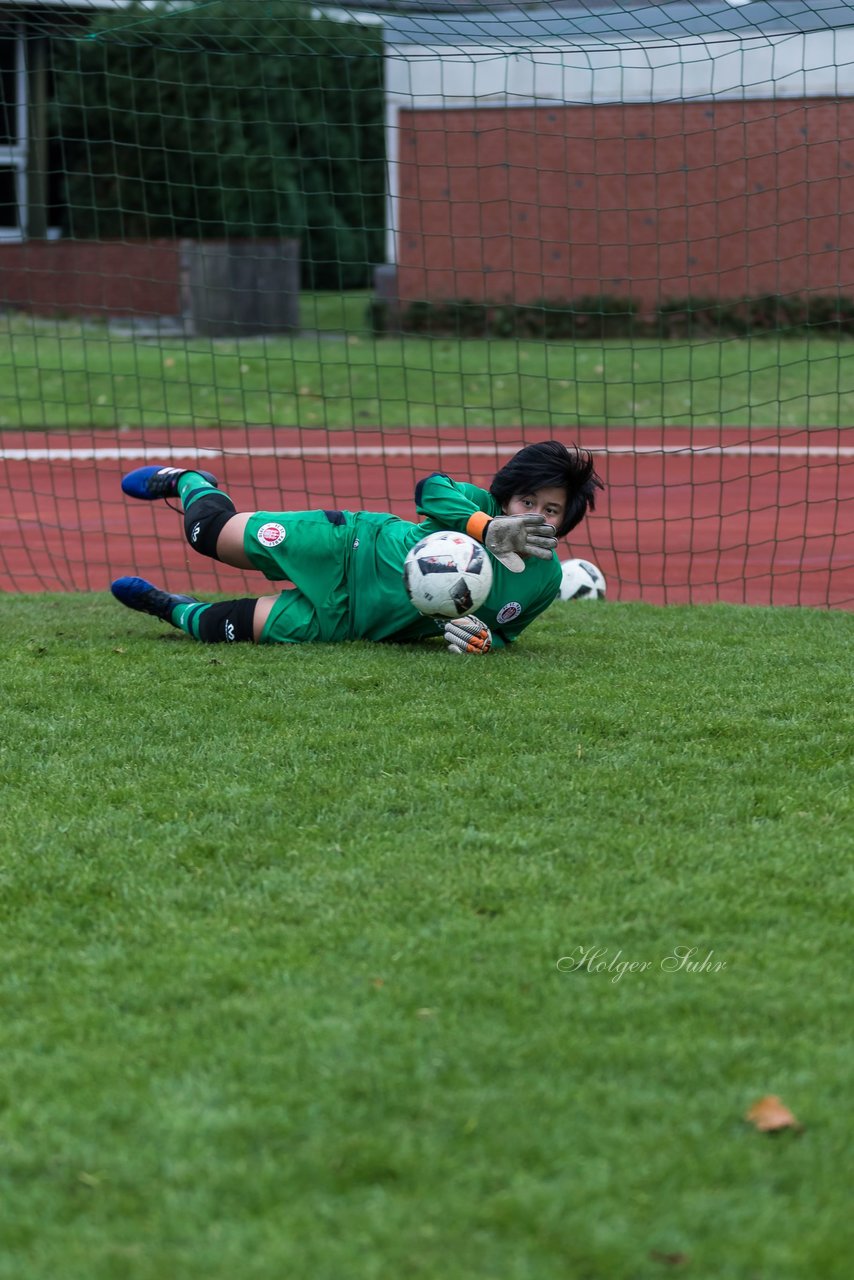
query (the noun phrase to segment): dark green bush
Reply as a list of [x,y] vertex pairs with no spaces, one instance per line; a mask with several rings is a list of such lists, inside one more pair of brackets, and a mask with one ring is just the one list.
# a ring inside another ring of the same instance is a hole
[[391,329],[455,337],[536,338],[547,340],[624,338],[686,338],[758,335],[765,333],[799,334],[817,329],[826,334],[854,335],[854,298],[835,295],[770,295],[728,300],[705,297],[672,299],[662,303],[652,315],[639,316],[637,305],[630,299],[606,295],[584,296],[571,301],[543,300],[535,304],[494,303],[459,300],[414,302],[396,312],[386,304],[375,318],[375,332],[387,332]]
[[379,28],[313,17],[311,8],[288,0],[220,0],[184,9],[145,9],[136,0],[128,10],[98,17],[85,34],[54,40],[53,128],[62,160],[66,234],[81,238],[222,237],[293,237],[301,240],[305,286],[319,289],[365,286],[383,253],[385,182],[382,50]]

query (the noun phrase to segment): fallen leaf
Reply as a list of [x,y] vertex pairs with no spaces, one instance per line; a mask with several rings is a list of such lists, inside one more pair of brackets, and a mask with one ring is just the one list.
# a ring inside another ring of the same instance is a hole
[[802,1128],[793,1113],[784,1105],[779,1097],[775,1095],[767,1095],[757,1101],[745,1114],[745,1119],[761,1132],[774,1132],[787,1128],[792,1128],[798,1130]]

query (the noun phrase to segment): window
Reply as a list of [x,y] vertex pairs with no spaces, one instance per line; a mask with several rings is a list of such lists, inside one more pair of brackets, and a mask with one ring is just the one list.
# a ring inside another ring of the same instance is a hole
[[17,173],[14,168],[0,167],[0,231],[19,230],[20,225],[17,184]]
[[4,27],[0,29],[0,239],[21,239],[23,225],[22,214],[27,158],[26,118],[26,82],[23,40],[16,28]]
[[6,32],[0,32],[0,147],[18,144],[18,40]]

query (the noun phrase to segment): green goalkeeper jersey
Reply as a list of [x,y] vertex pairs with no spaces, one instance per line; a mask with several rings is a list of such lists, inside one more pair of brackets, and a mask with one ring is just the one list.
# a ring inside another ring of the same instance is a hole
[[[438,634],[442,626],[418,613],[410,603],[403,586],[403,565],[406,555],[417,542],[429,533],[446,530],[466,533],[469,520],[480,511],[490,516],[502,515],[501,507],[489,492],[474,485],[454,481],[446,475],[436,473],[419,482],[415,496],[417,510],[423,521],[414,524],[393,516],[362,512],[348,514],[352,535],[347,576],[350,614],[348,631],[352,638],[406,641]],[[492,556],[493,584],[486,602],[476,610],[477,616],[491,628],[495,648],[509,644],[557,598],[562,574],[556,554],[549,559],[527,558],[523,572],[513,574]]]

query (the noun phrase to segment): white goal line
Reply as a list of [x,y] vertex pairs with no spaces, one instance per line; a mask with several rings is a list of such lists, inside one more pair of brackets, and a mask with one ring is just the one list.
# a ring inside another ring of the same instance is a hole
[[[299,460],[319,460],[389,458],[493,457],[523,447],[523,443],[491,444],[446,444],[438,442],[433,445],[248,446],[241,450],[191,445],[151,445],[13,448],[0,446],[0,461],[19,462],[127,461],[148,459],[152,462],[235,457],[248,458],[281,458]],[[610,444],[604,443],[584,443],[595,454],[618,455],[695,455],[732,457],[829,458],[839,460],[854,459],[854,446],[750,444],[716,445],[654,445]]]

